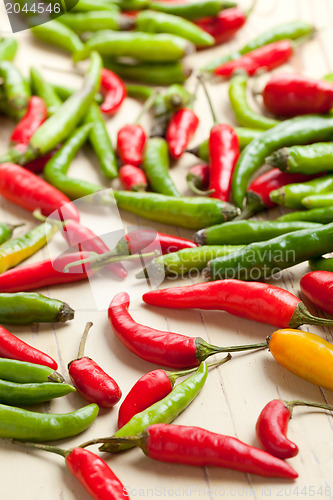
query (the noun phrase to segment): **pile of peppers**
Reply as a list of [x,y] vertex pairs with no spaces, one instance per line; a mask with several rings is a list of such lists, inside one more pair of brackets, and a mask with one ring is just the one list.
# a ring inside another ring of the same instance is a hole
[[[316,334],[297,329],[303,324],[333,327],[333,258],[327,255],[333,251],[333,75],[318,80],[296,73],[274,72],[259,89],[262,71],[267,73],[287,62],[317,30],[312,24],[302,21],[286,22],[260,34],[245,45],[205,64],[195,86],[185,83],[193,71],[186,60],[188,55],[229,41],[255,12],[255,0],[247,13],[229,0],[80,0],[65,13],[39,26],[31,23],[32,11],[25,16],[30,35],[47,50],[49,44],[67,53],[73,62],[90,60],[79,90],[45,80],[43,68],[31,67],[29,75],[24,75],[14,61],[18,45],[16,37],[0,38],[0,114],[7,117],[11,126],[9,142],[0,155],[0,197],[30,213],[35,226],[29,229],[21,222],[0,224],[0,437],[12,439],[13,443],[64,456],[67,468],[96,500],[124,498],[125,486],[103,458],[85,448],[99,443],[101,452],[118,453],[138,446],[152,460],[196,466],[215,466],[271,478],[297,479],[298,474],[286,460],[299,454],[298,446],[287,437],[288,423],[296,405],[332,411],[332,406],[314,401],[272,399],[261,411],[254,426],[258,446],[251,446],[234,437],[193,426],[171,424],[202,391],[211,368],[221,367],[240,351],[254,351],[263,356],[268,352],[282,367],[309,383],[333,391],[333,345]],[[108,313],[109,328],[128,352],[128,359],[134,363],[136,358],[178,371],[156,368],[138,379],[122,401],[118,411],[118,429],[106,437],[91,439],[68,450],[45,443],[76,436],[95,422],[100,408],[113,409],[123,397],[118,381],[84,353],[91,322],[86,325],[76,358],[68,361],[69,385],[51,356],[15,336],[6,327],[72,321],[76,313],[68,303],[38,293],[41,288],[86,281],[101,268],[109,280],[124,280],[131,271],[124,261],[154,257],[136,277],[140,280],[156,274],[161,281],[200,276],[200,283],[152,290],[142,296],[143,303],[164,308],[214,310],[273,326],[270,336],[255,344],[215,346],[202,339],[138,324],[129,312],[130,296],[124,291],[111,298]],[[103,200],[107,205],[116,202],[119,209],[152,221],[195,231],[191,240],[144,228],[128,232],[113,249],[81,221],[81,213],[72,201],[90,195],[94,198],[115,181],[114,199]],[[301,297],[318,309],[313,316],[304,302],[293,293],[266,281],[307,260],[310,269],[300,280]],[[93,152],[103,180],[98,184],[68,175],[72,162],[85,145]],[[214,87],[208,93],[205,82],[212,76],[229,89],[229,102],[237,127],[220,121],[212,103]],[[77,391],[85,404],[66,415],[24,409]],[[198,86],[203,85],[214,120],[208,136],[192,147],[201,119],[195,109]],[[107,124],[130,98],[143,104],[139,116],[127,119],[112,142]],[[23,263],[60,233],[72,251],[56,258]],[[170,167],[187,154],[197,159],[184,174],[190,191],[184,193],[176,184]],[[279,206],[295,210],[272,220],[250,219],[254,214]],[[262,107],[260,113],[248,99],[250,91]],[[152,117],[150,127],[142,124],[145,114]],[[210,356],[224,354],[214,362],[205,363]],[[50,0],[50,9],[56,13],[56,0]],[[258,170],[265,164],[269,168],[263,173]]]

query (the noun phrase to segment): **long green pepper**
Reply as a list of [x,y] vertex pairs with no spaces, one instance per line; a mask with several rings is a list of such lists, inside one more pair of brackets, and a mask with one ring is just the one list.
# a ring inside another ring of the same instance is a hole
[[169,174],[169,158],[168,145],[164,139],[156,137],[148,140],[144,148],[142,168],[146,175],[151,190],[156,193],[160,193],[164,195],[180,197],[181,195],[175,185]]
[[34,67],[30,67],[30,75],[31,87],[33,95],[37,95],[43,99],[46,105],[48,110],[48,114],[51,115],[62,105],[62,101],[57,94],[53,86],[49,82],[45,81],[43,77],[39,71]]
[[303,201],[304,198],[318,194],[328,193],[333,191],[333,175],[327,175],[302,183],[297,183],[289,184],[278,189],[271,191],[270,196],[271,201],[288,208],[304,208]]
[[323,224],[327,224],[333,222],[333,206],[329,207],[315,209],[305,210],[292,212],[281,216],[276,219],[279,223],[280,222],[303,221],[316,222]]
[[51,368],[45,366],[32,363],[15,360],[14,359],[0,358],[0,379],[23,384],[30,383],[41,384],[45,382],[62,383],[64,382],[64,378],[57,372],[56,372]]
[[283,148],[276,151],[270,156],[266,158],[266,163],[278,168],[283,171],[293,173],[301,173],[309,175],[333,170],[333,143],[322,142],[304,146],[294,146],[287,148]]
[[39,40],[45,43],[55,46],[71,53],[78,51],[83,50],[84,44],[75,32],[61,22],[56,20],[52,20],[41,25],[33,27],[31,30],[32,34]]
[[216,17],[221,10],[228,8],[235,7],[236,3],[231,1],[219,0],[198,0],[196,1],[190,0],[186,2],[177,3],[158,1],[154,1],[150,2],[149,7],[150,9],[182,17],[190,20],[194,20],[209,17]]
[[10,116],[17,120],[20,120],[26,112],[29,103],[30,95],[30,89],[25,79],[21,73],[12,62],[6,60],[0,61],[0,76],[3,80],[3,87],[6,99],[8,103]]
[[253,140],[244,150],[241,154],[237,162],[232,179],[232,193],[234,202],[238,207],[242,208],[245,197],[248,184],[251,178],[265,162],[266,157],[276,150],[284,146],[292,146],[296,144],[304,144],[312,142],[329,140],[333,138],[333,116],[319,115],[309,115],[302,117],[298,117],[283,121],[271,129],[263,132],[259,138]]
[[125,30],[130,26],[130,22],[126,17],[121,15],[119,11],[101,10],[97,10],[86,13],[67,13],[60,16],[59,21],[71,29],[76,32],[93,32],[106,29],[115,30]]
[[0,402],[3,404],[19,406],[23,406],[39,404],[52,399],[64,396],[77,390],[73,386],[63,383],[43,382],[45,383],[17,383],[9,381],[0,380]]
[[233,253],[228,256],[215,259],[210,262],[205,276],[211,280],[228,279],[226,278],[238,279],[246,281],[251,280],[260,280],[268,278],[282,270],[313,258],[319,257],[328,252],[332,251],[333,233],[333,223],[317,228],[307,229],[286,234],[267,241],[253,243],[247,246],[242,250]]
[[249,78],[245,72],[241,71],[234,75],[231,80],[229,87],[229,95],[230,103],[235,115],[237,121],[241,126],[254,129],[267,130],[273,127],[280,122],[276,120],[256,113],[249,105],[247,99],[247,89]]
[[331,207],[333,206],[333,192],[328,192],[330,193],[323,193],[321,194],[308,196],[302,199],[302,205],[306,208],[311,209]]
[[74,318],[74,310],[66,303],[56,299],[52,299],[38,293],[31,293],[19,292],[17,293],[0,293],[0,324],[8,324],[27,325],[33,323],[50,323],[65,322]]
[[311,271],[317,271],[319,270],[331,272],[333,273],[333,258],[323,257],[321,258],[315,259],[311,259],[309,260],[309,264]]

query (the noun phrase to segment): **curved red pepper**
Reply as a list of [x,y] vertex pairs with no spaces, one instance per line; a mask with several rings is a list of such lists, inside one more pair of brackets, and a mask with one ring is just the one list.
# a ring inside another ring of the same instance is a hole
[[266,85],[262,93],[264,105],[271,113],[287,117],[305,114],[316,113],[328,113],[333,106],[333,85],[329,82],[312,79],[301,75],[293,74],[277,74],[272,77]]
[[26,114],[18,124],[17,124],[12,133],[10,139],[11,144],[27,145],[29,142],[32,136],[40,126],[47,118],[48,114],[46,105],[43,99],[37,96],[32,96],[29,101],[29,103]]
[[125,190],[137,191],[141,192],[146,190],[148,186],[148,182],[145,174],[142,169],[130,164],[127,164],[122,166],[119,170],[119,179],[122,185]]
[[110,408],[117,404],[121,397],[122,393],[116,381],[111,377],[93,360],[88,357],[84,356],[83,357],[86,338],[92,323],[87,323],[79,349],[78,358],[71,361],[68,365],[68,371],[74,386],[88,402],[97,404],[99,407],[106,408]]
[[195,22],[199,27],[211,35],[215,39],[215,43],[218,44],[222,43],[231,39],[239,29],[243,27],[247,19],[246,14],[242,10],[237,7],[227,9],[223,10],[214,18],[205,18]]
[[3,197],[30,212],[40,209],[44,216],[48,216],[57,210],[61,211],[63,219],[72,219],[79,221],[80,216],[78,211],[74,204],[61,192],[31,172],[18,165],[10,163],[0,164],[0,193]]
[[94,272],[85,264],[81,266],[72,267],[69,272],[61,272],[67,264],[91,257],[91,253],[87,252],[78,252],[65,254],[54,260],[48,259],[43,261],[25,265],[12,269],[0,275],[0,292],[17,292],[33,290],[46,287],[46,286],[64,284],[86,279]]
[[240,152],[238,136],[233,128],[226,124],[218,124],[212,128],[209,139],[210,167],[210,178],[209,189],[214,191],[209,196],[220,199],[224,201],[229,201],[230,196],[232,175]]
[[90,495],[96,500],[123,500],[124,496],[129,497],[124,486],[104,461],[97,455],[83,448],[74,448],[70,453],[66,455],[66,464],[71,473],[75,476]]
[[184,108],[175,112],[169,122],[166,133],[166,138],[169,148],[170,155],[175,159],[180,158],[185,151],[189,143],[197,129],[199,123],[199,119],[192,109]]
[[267,45],[263,46],[248,53],[236,60],[225,63],[215,69],[214,73],[221,76],[228,77],[232,76],[235,70],[239,69],[243,69],[251,76],[255,74],[260,68],[269,71],[287,62],[293,54],[293,46],[291,40],[281,40]]
[[259,416],[256,425],[256,434],[260,443],[265,450],[273,455],[283,459],[294,457],[298,454],[298,449],[297,445],[288,439],[286,435],[289,421],[291,417],[291,413],[285,403],[276,399],[270,402],[264,407]]
[[7,330],[4,327],[0,326],[0,357],[2,357],[47,366],[53,369],[57,369],[58,365],[57,365],[56,361],[46,354],[39,350],[31,346],[12,334]]
[[195,466],[213,466],[227,468],[266,477],[278,477],[292,479],[298,478],[297,472],[288,464],[264,451],[246,444],[236,438],[215,433],[198,427],[163,424],[157,424],[147,427],[142,446],[146,454],[151,458],[159,461],[185,464]]
[[304,275],[301,279],[300,284],[302,293],[314,304],[319,308],[328,313],[333,315],[333,273],[328,271],[314,271]]
[[136,166],[140,166],[142,162],[143,151],[146,140],[146,133],[141,125],[137,124],[127,124],[121,128],[118,132],[117,137],[117,153],[119,157],[123,164],[128,164]]
[[113,114],[117,112],[120,107],[127,94],[126,86],[122,80],[116,74],[111,71],[107,69],[103,68],[101,72],[101,89],[104,96],[104,101],[100,106],[101,112],[108,114]]

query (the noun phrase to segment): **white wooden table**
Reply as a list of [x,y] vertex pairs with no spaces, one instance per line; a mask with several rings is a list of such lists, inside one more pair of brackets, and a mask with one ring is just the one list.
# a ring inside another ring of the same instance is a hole
[[[94,325],[87,342],[86,352],[117,380],[124,396],[139,377],[156,367],[130,354],[114,335],[108,322],[105,306],[118,291],[129,290],[132,300],[131,311],[137,321],[154,327],[202,337],[214,344],[227,346],[262,341],[274,328],[234,317],[222,312],[178,311],[144,306],[140,298],[143,284],[138,287],[132,277],[121,283],[110,279],[97,284],[100,295],[95,304],[96,285],[85,282],[40,290],[46,295],[67,301],[76,311],[75,320],[65,325],[38,325],[31,327],[9,327],[10,331],[27,342],[47,352],[57,360],[61,372],[68,380],[67,363],[76,356],[80,338],[87,321],[93,321]],[[299,445],[300,453],[289,462],[299,472],[299,479],[293,482],[269,479],[216,468],[198,468],[154,462],[137,450],[115,456],[106,456],[109,464],[127,488],[131,498],[189,498],[193,499],[229,497],[274,498],[284,497],[299,498],[333,498],[333,417],[321,411],[304,410],[300,408],[296,409],[287,435]],[[175,422],[180,424],[200,426],[213,431],[234,436],[250,444],[258,446],[255,434],[255,422],[263,406],[274,398],[314,400],[333,404],[333,395],[294,376],[276,363],[268,351],[263,352],[235,354],[231,362],[210,372],[207,383],[195,401]],[[189,63],[198,68],[215,56],[228,52],[272,26],[297,19],[313,22],[319,29],[317,36],[298,49],[290,62],[283,70],[292,70],[318,78],[333,70],[333,0],[259,0],[255,10],[246,25],[232,41],[225,45],[195,54],[189,58]],[[88,500],[89,496],[67,470],[61,457],[0,443],[0,498],[6,500]],[[51,65],[56,68],[71,68],[69,56],[36,42],[27,31],[15,35],[21,45],[15,62],[26,75],[31,64],[35,65],[51,80],[66,84],[79,84],[79,78],[68,74],[46,71],[42,65]],[[94,424],[80,436],[58,443],[64,448],[70,448],[90,438],[111,435],[116,429],[117,411],[116,407],[109,411],[102,410]],[[107,185],[99,173],[96,161],[87,149],[79,154],[70,170],[71,174]],[[227,97],[228,84],[218,82],[209,86],[220,120],[233,124],[234,120]],[[120,125],[132,120],[141,105],[128,98],[116,117],[108,120],[107,125],[113,140]],[[86,404],[78,394],[73,394],[38,407],[39,411],[64,413],[78,408]],[[34,223],[30,214],[0,198],[0,220],[11,222],[24,221],[29,229]],[[193,145],[206,137],[212,122],[204,95],[199,91],[196,108],[202,119]],[[304,264],[284,272],[282,281],[276,283],[299,295],[299,279],[309,268]],[[192,237],[191,232],[144,221],[122,212],[121,219],[127,226],[140,224],[183,237]],[[196,161],[189,155],[172,168],[171,174],[183,194],[189,194],[184,180],[187,168]],[[1,152],[5,150],[13,123],[1,117],[0,135]],[[116,229],[109,217],[100,220],[99,233],[111,232]],[[326,328],[310,327],[311,331],[332,341],[332,331]],[[29,260],[36,261],[47,257],[47,247]],[[5,15],[2,8],[1,27],[6,30]],[[179,282],[165,281],[162,286],[176,286]],[[191,89],[196,84],[192,78],[187,85]],[[274,218],[281,211],[277,209],[269,215]],[[54,241],[53,251],[61,243]]]

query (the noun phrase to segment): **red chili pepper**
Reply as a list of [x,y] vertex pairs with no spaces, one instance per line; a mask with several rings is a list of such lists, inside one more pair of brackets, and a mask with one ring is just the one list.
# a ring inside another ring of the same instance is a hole
[[68,372],[75,387],[86,400],[91,403],[96,403],[99,407],[106,408],[110,408],[117,404],[121,397],[122,393],[116,381],[112,378],[93,360],[83,355],[87,336],[93,323],[87,323],[79,348],[77,359],[71,361],[68,365]]
[[129,350],[144,360],[164,366],[175,368],[189,368],[197,366],[204,360],[211,355],[224,352],[228,352],[252,349],[263,347],[267,344],[255,344],[243,346],[221,347],[209,345],[201,338],[188,337],[183,335],[166,331],[162,331],[143,325],[137,324],[130,315],[128,311],[129,305],[129,295],[126,293],[119,293],[113,299],[109,307],[108,314],[109,320],[116,335]]
[[244,443],[234,437],[218,434],[198,427],[164,424],[155,424],[146,428],[145,432],[134,441],[150,458],[160,461],[171,463],[178,463],[200,467],[211,466],[226,468],[267,477],[278,477],[290,479],[298,478],[297,472],[288,464],[264,451]]
[[189,168],[188,173],[186,178],[189,188],[194,192],[198,194],[204,194],[202,193],[208,194],[207,192],[209,184],[210,174],[210,169],[208,164],[198,164]]
[[53,369],[57,369],[58,365],[57,365],[56,361],[46,354],[39,350],[31,346],[12,334],[7,330],[4,327],[0,326],[0,357],[7,358],[47,366]]
[[78,252],[65,254],[54,260],[50,259],[21,266],[10,270],[0,275],[0,292],[17,292],[33,290],[46,287],[46,286],[64,284],[86,279],[94,272],[84,264],[70,269],[70,272],[62,272],[67,264],[91,257],[91,253],[87,252]]
[[145,174],[142,169],[130,164],[127,164],[122,166],[119,170],[119,179],[124,189],[127,190],[142,192],[147,190],[148,182]]
[[129,233],[118,242],[116,249],[119,254],[136,254],[142,251],[147,251],[160,250],[163,255],[166,254],[178,251],[185,248],[193,248],[197,247],[197,244],[189,240],[175,236],[162,233],[148,229],[144,229],[134,230]]
[[218,124],[212,128],[209,139],[210,167],[210,177],[209,190],[212,190],[211,197],[217,198],[223,201],[229,201],[230,196],[232,175],[240,152],[238,136],[233,128],[226,124]]
[[257,282],[248,282],[232,279],[226,279],[207,283],[203,283],[182,287],[175,287],[147,292],[143,296],[143,301],[149,304],[162,307],[181,309],[187,309],[196,308],[206,310],[222,310],[239,317],[245,318],[283,328],[295,328],[305,323],[310,324],[322,324],[328,321],[324,319],[312,316],[300,299],[284,289],[269,284]]
[[180,158],[185,151],[189,143],[197,129],[199,123],[199,119],[192,109],[184,108],[175,112],[169,122],[166,133],[166,138],[169,148],[170,155],[175,159]]
[[116,74],[111,71],[107,69],[103,68],[101,72],[101,86],[102,92],[104,96],[104,100],[100,107],[102,112],[108,114],[114,114],[120,107],[127,94],[126,86],[122,80]]
[[21,145],[27,145],[29,142],[32,136],[40,126],[46,119],[48,115],[47,111],[47,107],[43,99],[37,96],[32,96],[29,101],[29,103],[26,114],[22,119],[16,126],[11,134],[10,141],[12,145],[18,144]]
[[263,46],[248,53],[236,60],[225,63],[215,69],[214,73],[221,76],[228,77],[232,76],[235,70],[240,68],[245,70],[251,76],[255,74],[258,70],[264,68],[267,72],[287,62],[293,54],[294,51],[293,44],[290,40],[281,40],[267,45]]
[[[95,233],[88,228],[73,220],[66,220],[63,224],[63,236],[71,247],[78,246],[80,250],[84,250],[88,252],[95,252],[99,254],[103,254],[110,251],[109,247],[104,242],[101,238],[95,235]],[[125,278],[128,274],[125,268],[119,261],[115,263],[111,263],[106,266],[110,271],[120,278]]]
[[62,214],[63,219],[72,219],[79,221],[80,216],[78,211],[74,204],[65,195],[42,179],[20,166],[10,163],[0,164],[0,193],[3,197],[30,212],[40,209],[44,216],[49,216],[54,212],[59,210]]
[[287,117],[305,114],[316,113],[328,113],[333,106],[333,85],[329,82],[312,79],[304,76],[292,74],[277,74],[272,77],[265,87],[262,94],[264,105],[271,113]]
[[74,448],[66,457],[66,464],[71,473],[75,476],[90,495],[96,500],[123,500],[125,497],[130,498],[124,486],[108,466],[100,457],[93,453],[82,448]]
[[214,37],[216,45],[222,43],[231,39],[235,34],[245,23],[247,19],[247,15],[242,10],[237,7],[222,10],[215,18],[205,18],[195,22],[199,27]]
[[330,313],[328,314],[333,314],[333,273],[328,271],[314,271],[304,275],[301,280],[300,284],[302,292],[311,302],[324,311]]
[[128,164],[136,166],[140,166],[142,162],[142,158],[144,146],[147,138],[146,133],[141,125],[133,123],[135,124],[128,124],[124,126],[118,131],[117,140],[117,153],[119,157],[123,164]]

